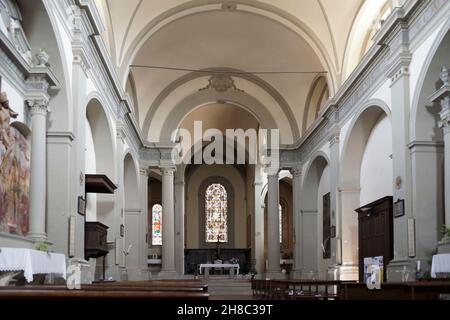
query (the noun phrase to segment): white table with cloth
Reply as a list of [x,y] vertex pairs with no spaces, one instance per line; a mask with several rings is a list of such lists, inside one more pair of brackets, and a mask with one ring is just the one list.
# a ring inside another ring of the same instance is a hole
[[37,274],[46,274],[57,275],[66,280],[66,258],[64,254],[52,253],[30,249],[22,248],[0,248],[0,272],[12,272],[23,271],[25,279],[29,282],[33,282],[33,276]]
[[209,268],[217,268],[230,269],[230,272],[236,270],[236,274],[239,274],[239,270],[240,268],[239,264],[217,264],[219,263],[214,264],[210,264],[206,263],[207,264],[200,264],[199,269],[199,273],[202,274],[202,269],[208,270],[209,273]]
[[432,278],[450,278],[450,254],[438,254],[433,256],[431,270],[431,274]]

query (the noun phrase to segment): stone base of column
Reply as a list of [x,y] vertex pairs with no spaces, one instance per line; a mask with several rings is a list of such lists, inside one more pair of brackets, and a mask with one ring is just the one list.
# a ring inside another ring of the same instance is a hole
[[332,265],[327,268],[327,272],[326,279],[334,281],[335,280],[339,280],[340,278],[340,273],[339,275],[340,270],[340,266],[338,265]]
[[160,271],[157,276],[158,279],[178,279],[179,277],[178,273],[174,270],[165,270],[161,271]]
[[297,270],[292,270],[290,274],[290,278],[293,280],[298,280],[302,279],[302,277],[303,273],[301,269],[295,269]]
[[[387,267],[387,282],[407,282],[416,281],[418,277],[425,277],[431,269],[428,259],[424,258],[399,258],[391,261]],[[417,269],[420,263],[420,270]]]
[[282,271],[267,271],[265,274],[265,279],[276,280],[281,280],[286,279],[288,278],[286,274],[281,272]]
[[357,264],[346,264],[339,266],[339,280],[344,281],[358,281],[359,277],[359,268]]

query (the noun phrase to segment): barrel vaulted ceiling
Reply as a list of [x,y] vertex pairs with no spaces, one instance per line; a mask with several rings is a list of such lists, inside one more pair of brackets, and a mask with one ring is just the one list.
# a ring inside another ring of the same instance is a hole
[[[320,76],[324,76],[328,85],[328,95],[333,95],[360,60],[369,45],[378,21],[389,4],[386,0],[256,0],[218,1],[214,0],[95,0],[106,30],[102,34],[128,94],[134,98],[135,114],[145,138],[152,142],[167,140],[163,135],[165,131],[187,119],[195,120],[195,116],[180,117],[176,108],[182,108],[188,114],[202,106],[214,107],[219,101],[214,101],[214,95],[206,94],[211,76],[230,72],[232,83],[227,84],[228,93],[218,92],[218,96],[223,96],[227,103],[246,105],[246,111],[260,121],[261,126],[276,126],[281,128],[282,143],[294,143],[305,129],[305,117],[315,84]],[[154,66],[221,71],[213,74],[130,67],[134,65]],[[279,73],[273,74],[240,74],[244,72],[300,71],[308,73],[296,74]],[[235,108],[229,108],[239,116],[240,111]],[[196,100],[200,105],[189,108]]]

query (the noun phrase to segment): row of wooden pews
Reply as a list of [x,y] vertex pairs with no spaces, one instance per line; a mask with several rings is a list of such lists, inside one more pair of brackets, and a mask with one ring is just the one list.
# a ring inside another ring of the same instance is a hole
[[258,299],[275,300],[334,300],[338,298],[339,287],[340,281],[294,280],[253,280],[252,283],[253,296]]
[[21,286],[13,287],[0,287],[0,300],[79,300],[77,299],[86,300],[209,300],[208,286],[200,281],[189,281],[184,280],[180,281],[174,280],[154,280],[152,281],[139,281],[141,282],[128,281],[101,283],[97,283],[86,285],[81,285],[80,290],[70,290],[64,285]]
[[433,280],[412,282],[392,283],[384,283],[381,290],[369,290],[365,284],[352,281],[289,280],[253,280],[252,283],[253,296],[258,299],[269,300],[376,300],[427,300],[450,299],[450,280]]

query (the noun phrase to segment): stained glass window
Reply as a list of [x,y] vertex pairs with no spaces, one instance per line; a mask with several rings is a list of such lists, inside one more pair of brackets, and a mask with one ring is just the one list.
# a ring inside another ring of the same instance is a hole
[[152,245],[162,245],[161,222],[162,214],[162,206],[159,204],[155,204],[152,208]]
[[222,242],[220,243],[228,242],[227,215],[227,192],[224,186],[220,184],[211,184],[206,190],[205,196],[206,232],[206,243]]
[[282,207],[280,203],[279,206],[279,229],[280,243],[282,243],[282,232],[283,228],[282,211]]

